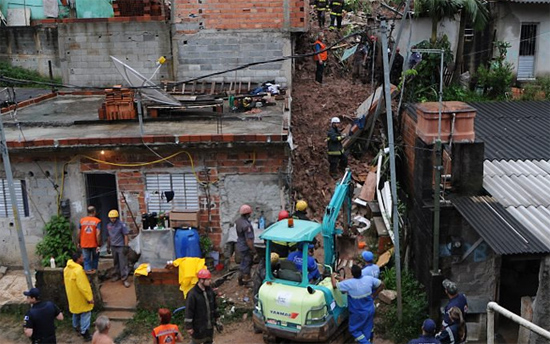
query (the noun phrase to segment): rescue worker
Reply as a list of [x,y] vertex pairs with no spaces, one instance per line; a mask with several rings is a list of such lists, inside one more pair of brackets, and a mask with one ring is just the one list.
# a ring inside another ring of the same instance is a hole
[[419,338],[409,341],[408,344],[441,344],[439,340],[438,340],[434,337],[436,328],[436,326],[435,322],[431,319],[427,319],[423,322],[422,329],[422,334]]
[[316,64],[316,68],[315,81],[320,84],[322,84],[324,68],[326,64],[328,57],[328,52],[325,50],[326,46],[323,41],[324,41],[324,34],[322,31],[318,33],[317,39],[314,43],[314,50],[316,53],[314,56],[314,60]]
[[[307,261],[308,281],[315,281],[321,277],[317,264],[313,255],[313,251],[315,246],[312,244],[308,244],[308,256]],[[292,261],[295,265],[298,271],[300,272],[302,271],[303,257],[303,247],[304,245],[300,243],[298,246],[298,250],[293,252],[289,254],[287,260]]]
[[368,251],[363,251],[362,253],[362,257],[365,261],[365,265],[362,270],[362,275],[365,276],[370,276],[375,278],[379,278],[380,270],[380,269],[377,265],[373,263],[374,256],[372,252]]
[[342,142],[346,136],[346,134],[340,132],[340,119],[337,117],[333,117],[331,120],[331,126],[327,134],[328,155],[330,175],[334,178],[338,178],[338,172],[337,170],[338,166],[341,170],[345,170],[348,162],[342,144]]
[[128,236],[129,232],[127,226],[119,218],[119,214],[117,210],[111,210],[108,214],[110,221],[106,226],[108,233],[107,251],[110,253],[112,248],[113,259],[115,271],[111,281],[115,282],[122,279],[124,287],[129,288],[131,284],[127,281],[128,275],[128,261],[127,256],[129,248],[128,247]]
[[390,73],[390,80],[392,84],[397,85],[398,85],[402,74],[404,61],[404,57],[400,54],[400,49],[396,47],[396,55],[394,59],[394,62],[391,68]]
[[334,29],[334,25],[336,21],[336,27],[337,29],[341,29],[342,19],[342,14],[343,10],[344,0],[331,0],[329,5],[330,9],[330,24],[329,29]]
[[191,289],[187,295],[184,325],[187,332],[191,337],[191,344],[209,344],[213,343],[214,327],[220,333],[223,329],[223,325],[218,320],[220,316],[216,301],[216,294],[211,287],[211,273],[206,269],[202,269],[197,273],[198,283]]
[[169,344],[177,342],[183,342],[183,338],[177,325],[170,323],[172,314],[169,309],[163,308],[158,309],[158,316],[160,321],[160,325],[152,330],[152,335],[154,339],[154,343],[159,344]]
[[241,260],[239,269],[241,270],[238,279],[239,285],[248,285],[251,280],[250,275],[253,257],[257,255],[254,245],[254,232],[253,227],[249,219],[253,210],[249,205],[245,204],[240,207],[239,212],[241,216],[235,221],[237,236],[238,236],[237,240],[236,247],[240,254]]
[[358,45],[355,52],[353,56],[352,77],[352,84],[355,84],[358,78],[363,84],[367,84],[367,79],[364,70],[367,64],[368,52],[368,47],[363,40],[362,42],[361,36],[356,36],[356,42]]
[[29,337],[32,343],[49,343],[56,344],[55,323],[56,319],[60,321],[64,319],[63,314],[58,306],[50,301],[42,301],[40,297],[40,292],[38,288],[32,288],[29,290],[22,293],[26,296],[26,302],[30,304],[31,306],[30,310],[25,314],[23,326],[25,336]]
[[[266,277],[266,266],[265,257],[262,258],[257,266],[253,275],[253,295],[257,295],[260,288],[262,284]],[[280,268],[279,259],[279,255],[273,251],[270,256],[271,268],[272,274],[277,278],[277,272]]]
[[[280,257],[286,258],[288,256],[290,247],[289,243],[281,241],[272,241],[271,250],[275,253]],[[290,217],[288,211],[285,210],[281,210],[278,215],[278,217],[277,221],[281,221],[289,218]]]
[[97,270],[98,266],[100,245],[101,245],[101,233],[100,228],[101,220],[96,217],[96,208],[90,205],[87,209],[87,216],[82,218],[80,221],[80,225],[78,235],[78,248],[82,248],[84,259],[84,270],[87,271]]
[[324,28],[325,22],[325,13],[328,9],[328,7],[327,0],[315,0],[314,4],[314,8],[315,8],[317,12],[318,24],[320,29]]
[[296,211],[294,212],[292,217],[296,219],[306,220],[310,220],[309,219],[307,215],[307,211],[306,211],[308,206],[307,202],[304,200],[298,200],[295,207]]
[[450,313],[451,307],[458,307],[461,311],[464,318],[467,313],[468,309],[468,305],[466,295],[458,293],[458,288],[455,283],[449,280],[450,279],[445,279],[442,283],[444,289],[449,301],[444,309],[443,321],[442,323],[443,327],[448,326],[451,322]]
[[364,344],[370,344],[373,336],[374,320],[375,309],[374,300],[380,291],[384,289],[384,283],[379,279],[369,276],[362,276],[361,268],[357,265],[353,265],[351,269],[353,278],[338,282],[336,281],[337,273],[332,273],[331,280],[333,288],[338,289],[342,292],[348,293],[348,307],[350,315],[349,320],[349,332],[354,337],[356,342]]
[[457,307],[451,307],[449,312],[451,324],[445,326],[443,330],[435,336],[442,344],[460,344],[466,342],[466,327],[464,319],[461,310]]
[[70,312],[72,313],[72,327],[82,336],[86,342],[91,341],[92,337],[89,331],[91,323],[91,312],[94,306],[94,301],[91,286],[82,266],[83,262],[82,250],[78,250],[72,254],[63,272],[65,288]]

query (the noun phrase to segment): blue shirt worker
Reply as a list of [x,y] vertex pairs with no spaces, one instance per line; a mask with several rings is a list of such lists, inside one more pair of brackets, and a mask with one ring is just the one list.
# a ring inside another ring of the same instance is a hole
[[409,341],[408,344],[441,344],[439,340],[435,338],[436,325],[435,322],[431,319],[427,319],[423,322],[422,329],[422,334],[419,338]]
[[256,251],[254,245],[254,232],[253,227],[249,219],[252,213],[252,209],[249,205],[245,204],[239,208],[240,217],[235,222],[237,237],[236,249],[240,252],[241,260],[239,268],[240,272],[238,279],[239,285],[243,285],[250,287],[251,278],[250,273],[253,259],[253,255],[256,255]]
[[362,252],[362,257],[365,261],[366,263],[362,270],[362,275],[365,276],[370,276],[375,278],[379,278],[380,273],[380,269],[377,265],[373,263],[374,257],[373,253],[370,251],[366,251]]
[[[321,277],[317,264],[314,257],[312,257],[314,246],[313,244],[308,244],[308,258],[307,260],[308,278],[310,281],[315,280]],[[289,254],[287,259],[295,264],[296,268],[301,272],[302,271],[303,257],[303,245],[299,245],[299,249]]]
[[110,253],[112,249],[115,271],[114,275],[110,281],[115,282],[121,279],[125,287],[129,288],[131,284],[127,281],[128,275],[128,262],[127,258],[128,250],[128,236],[129,232],[127,226],[119,218],[119,214],[117,210],[111,210],[108,214],[110,221],[107,225],[108,236],[107,249]]
[[374,299],[378,294],[385,287],[383,282],[376,278],[369,276],[362,276],[361,268],[357,265],[353,265],[351,269],[353,278],[338,282],[336,280],[336,273],[331,276],[333,288],[337,288],[342,292],[348,293],[348,306],[350,315],[349,322],[349,332],[354,337],[356,342],[363,344],[371,344],[373,333],[375,308],[374,303]]
[[38,288],[31,288],[30,290],[23,293],[26,297],[26,301],[31,305],[31,309],[25,314],[24,321],[24,334],[31,339],[32,343],[56,343],[55,326],[55,319],[59,320],[63,320],[63,314],[59,308],[55,304],[50,301],[42,301],[40,298],[40,292]]
[[444,309],[443,323],[442,323],[444,327],[452,323],[450,316],[450,311],[452,307],[456,307],[460,309],[462,313],[463,317],[465,317],[468,309],[468,305],[466,297],[464,294],[459,294],[456,284],[448,279],[445,279],[442,284],[449,299],[449,301]]

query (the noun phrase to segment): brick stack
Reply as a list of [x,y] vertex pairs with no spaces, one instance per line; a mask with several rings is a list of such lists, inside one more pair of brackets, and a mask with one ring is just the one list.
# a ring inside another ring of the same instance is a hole
[[98,111],[100,120],[109,120],[132,119],[138,118],[134,102],[134,91],[126,88],[112,88],[105,90],[105,101],[103,102],[101,107]]
[[[115,0],[113,3],[113,8],[115,17],[130,17],[153,16],[162,16],[162,6],[165,6],[163,0]],[[168,8],[166,6],[165,10]]]

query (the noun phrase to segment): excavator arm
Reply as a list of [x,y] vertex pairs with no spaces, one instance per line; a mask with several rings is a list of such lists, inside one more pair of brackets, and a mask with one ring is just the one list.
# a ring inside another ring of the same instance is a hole
[[353,192],[353,184],[351,178],[351,172],[348,168],[341,180],[339,180],[336,184],[335,190],[330,202],[326,208],[322,224],[322,233],[324,241],[324,264],[332,267],[333,272],[336,266],[338,255],[336,236],[343,233],[342,229],[336,229],[335,226],[342,206],[344,206],[344,225],[348,228],[351,224],[351,203]]

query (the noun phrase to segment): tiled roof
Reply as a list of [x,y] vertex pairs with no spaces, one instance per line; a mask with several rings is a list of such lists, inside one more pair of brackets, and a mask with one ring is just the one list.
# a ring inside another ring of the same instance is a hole
[[550,160],[550,101],[530,101],[526,102],[488,102],[470,103],[477,111],[475,122],[475,129],[477,139],[485,142],[485,159],[494,160]]
[[543,238],[534,233],[503,207],[495,198],[488,196],[470,196],[466,197],[462,197],[452,200],[453,205],[496,253],[500,255],[525,254],[533,254],[550,253],[550,237],[547,235]]

